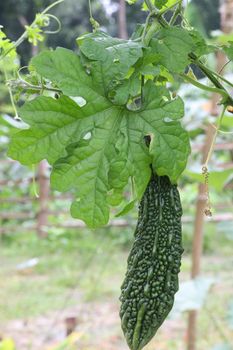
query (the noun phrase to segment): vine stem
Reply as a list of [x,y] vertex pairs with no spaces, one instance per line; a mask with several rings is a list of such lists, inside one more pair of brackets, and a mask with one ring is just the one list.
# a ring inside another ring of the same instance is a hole
[[[198,60],[194,61],[194,62],[208,77],[209,75],[211,80],[212,79],[214,78],[211,76],[215,76],[221,79],[226,82],[231,86],[233,86],[233,84],[231,83],[226,79],[220,75],[204,65],[203,63]],[[220,82],[215,78],[212,81],[216,86],[222,89],[223,88],[224,90],[224,88]],[[217,83],[218,85],[218,86],[216,85]]]
[[228,60],[222,67],[218,73],[221,77],[222,70],[223,71],[226,67],[226,66],[232,62],[232,60]]
[[61,23],[59,19],[55,16],[51,14],[48,14],[47,17],[53,18],[57,23],[58,26],[56,30],[51,31],[51,30],[44,31],[45,34],[56,34],[60,32],[61,28]]
[[182,0],[180,2],[179,0],[176,4],[178,5],[171,18],[169,24],[171,26],[175,23],[177,18],[180,14],[181,10],[180,11],[180,6],[182,6]]
[[[7,86],[10,98],[11,104],[13,108],[15,116],[14,119],[19,119],[18,113],[17,110],[14,99],[12,91],[10,86],[9,85]],[[7,72],[6,74],[6,70],[3,65],[3,70],[5,81],[9,80],[8,79]]]
[[161,15],[162,15],[168,11],[172,10],[172,9],[178,5],[181,5],[182,4],[182,0],[179,0],[170,6],[165,8],[158,13]]
[[143,43],[146,47],[148,45],[150,41],[153,36],[153,34],[157,31],[159,24],[157,21],[154,21],[149,29],[145,35],[145,37],[143,39]]
[[152,0],[145,0],[145,2],[150,12],[153,12],[155,10],[154,6],[151,1]]
[[[26,29],[23,33],[13,44],[0,58],[0,60],[4,59],[12,50],[16,48],[20,45],[21,45],[23,41],[27,38],[27,32]],[[57,5],[63,2],[65,0],[57,0],[42,11],[41,14],[45,14],[51,9]],[[31,28],[35,23],[36,19],[34,19],[30,26]]]
[[144,97],[143,90],[145,82],[145,78],[143,74],[141,76],[141,101],[143,104]]
[[34,164],[32,166],[33,175],[32,180],[32,184],[33,192],[36,198],[39,198],[40,197],[37,190],[37,186],[35,172],[36,174],[36,168]]
[[[233,87],[233,83],[230,82],[230,81],[225,78],[220,74],[209,69],[214,75],[229,85],[229,86]],[[223,69],[228,65],[226,64],[228,64],[232,61],[228,61],[221,69],[220,73],[221,73]]]
[[[150,35],[147,35],[147,30],[148,29],[151,17],[155,16],[156,19],[158,23],[159,23],[163,26],[167,26],[168,24],[162,17],[166,12],[171,10],[178,5],[180,5],[182,4],[182,0],[179,0],[175,3],[170,6],[165,8],[165,9],[158,11],[153,5],[150,0],[145,1],[150,12],[146,19],[145,25],[142,36],[142,42],[147,45],[149,41],[148,38],[150,39],[157,30],[158,28],[158,24],[154,25],[153,23],[152,25],[148,32],[149,33],[150,31]],[[147,40],[146,37],[146,35],[147,36]]]
[[49,11],[51,11],[49,10],[61,3],[65,1],[63,0],[58,0],[56,1],[50,5],[41,12],[41,14],[45,14]]
[[[20,78],[20,82],[16,85],[18,86],[25,90],[34,90],[43,91],[43,90],[55,92],[60,93],[63,91],[57,88],[48,87],[44,85],[35,85],[31,84],[24,80]],[[20,83],[21,81],[21,85]]]
[[217,93],[221,95],[226,98],[226,97],[230,97],[229,96],[228,92],[222,89],[214,87],[210,87],[199,82],[193,79],[187,75],[182,73],[180,74],[179,74],[183,79],[200,89],[202,89],[202,90],[214,93]]
[[145,25],[144,28],[142,35],[142,42],[144,43],[148,27],[149,27],[149,23],[152,16],[156,14],[157,12],[156,10],[152,10],[154,11],[150,12],[146,19]]
[[92,9],[91,0],[88,0],[89,7],[90,19],[93,19]]
[[227,107],[225,105],[218,119],[216,129],[215,127],[215,132],[209,149],[204,165],[207,169],[209,161],[213,152],[213,150],[216,140],[218,132],[221,126],[222,120],[223,118]]

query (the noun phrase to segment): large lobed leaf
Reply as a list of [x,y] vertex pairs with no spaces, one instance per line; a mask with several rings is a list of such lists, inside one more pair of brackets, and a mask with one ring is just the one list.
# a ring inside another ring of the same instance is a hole
[[151,46],[154,52],[160,55],[160,62],[164,67],[173,72],[178,73],[183,72],[189,62],[188,54],[191,52],[194,45],[187,31],[181,28],[176,27],[170,28],[164,28],[159,31],[157,37],[151,41]]
[[[109,219],[109,203],[116,201],[110,198],[115,195],[120,196],[131,177],[135,185],[136,195],[138,199],[142,196],[150,177],[150,163],[159,175],[168,175],[174,183],[185,168],[189,151],[189,144],[188,135],[182,127],[179,120],[183,115],[183,103],[180,97],[173,99],[165,87],[157,86],[150,80],[146,82],[141,94],[145,97],[141,106],[138,110],[129,110],[124,99],[118,99],[118,106],[108,99],[108,87],[116,76],[124,78],[129,68],[141,57],[142,53],[140,45],[130,43],[125,51],[126,42],[103,35],[101,42],[99,34],[92,34],[80,39],[80,48],[83,56],[81,61],[80,56],[66,49],[59,48],[54,51],[45,51],[33,59],[32,63],[38,73],[58,86],[62,91],[64,95],[57,99],[50,97],[39,97],[25,104],[20,111],[21,118],[29,125],[29,129],[18,132],[13,138],[9,150],[9,156],[25,164],[33,164],[45,158],[53,165],[52,180],[53,187],[61,191],[74,190],[77,196],[71,208],[72,215],[85,221],[90,227],[94,227],[106,224]],[[146,145],[144,139],[146,135],[150,135],[151,141],[149,149]],[[76,102],[81,96],[85,103],[81,106]],[[93,57],[89,55],[93,49],[98,54]]]

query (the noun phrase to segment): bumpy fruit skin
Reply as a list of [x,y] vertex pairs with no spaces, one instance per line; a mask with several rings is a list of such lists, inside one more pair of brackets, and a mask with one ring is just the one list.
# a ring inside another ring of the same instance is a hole
[[122,328],[127,341],[128,345],[131,350],[141,350],[152,338],[165,319],[172,308],[174,301],[174,296],[179,287],[178,274],[180,270],[181,258],[183,252],[182,243],[182,234],[181,223],[182,209],[178,190],[176,185],[172,185],[168,177],[164,176],[162,177],[152,174],[151,179],[140,203],[138,221],[135,233],[135,239],[128,260],[128,265],[125,279],[121,288],[122,292],[120,297],[121,303],[120,313],[122,324]]

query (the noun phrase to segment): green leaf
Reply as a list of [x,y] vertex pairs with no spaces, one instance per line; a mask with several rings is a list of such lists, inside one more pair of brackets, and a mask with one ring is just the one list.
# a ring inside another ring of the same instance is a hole
[[[171,100],[167,92],[166,88],[157,86],[155,90],[152,81],[148,81],[144,90],[144,95],[146,100],[147,108],[145,112],[141,112],[140,116],[145,119],[148,129],[148,133],[151,137],[150,149],[149,150],[152,157],[152,164],[158,175],[162,176],[168,174],[172,182],[176,182],[177,178],[185,168],[187,159],[190,152],[188,133],[182,128],[178,120],[183,113],[183,102],[179,97],[175,99]],[[163,153],[158,152],[159,148]]]
[[224,117],[221,123],[221,129],[223,129],[223,128],[227,130],[225,131],[231,130],[232,127],[233,129],[233,116],[230,116],[224,115]]
[[119,206],[122,202],[124,198],[122,191],[122,189],[120,189],[116,188],[116,189],[111,190],[113,191],[108,192],[108,195],[107,200],[109,204],[110,205],[114,207],[115,206]]
[[159,9],[162,9],[164,6],[165,5],[168,3],[168,0],[154,0],[154,2],[155,6]]
[[82,64],[79,56],[71,51],[63,48],[58,48],[54,51],[49,51],[45,50],[37,56],[31,60],[31,65],[35,67],[37,72],[42,76],[46,78],[55,83],[62,89],[63,93],[69,96],[79,96],[84,97],[85,95],[85,100],[91,100],[95,99],[95,105],[97,104],[101,106],[105,103],[105,99],[100,96],[104,93],[104,89],[94,80],[92,76],[88,75]]
[[19,132],[14,135],[13,141],[10,145],[8,152],[9,156],[20,161],[22,164],[27,165],[34,164],[45,158],[52,164],[55,161],[60,157],[66,154],[65,147],[76,140],[80,138],[83,134],[89,130],[93,122],[86,117],[85,108],[81,108],[72,100],[68,96],[63,96],[58,100],[48,97],[43,97],[43,96],[24,104],[24,105],[19,112],[24,122],[31,126],[31,128]]
[[117,87],[111,91],[111,93],[114,96],[110,99],[116,104],[121,105],[125,105],[128,101],[130,97],[134,97],[140,93],[141,86],[141,82],[139,79],[138,75],[133,75],[128,79],[124,79],[126,80],[121,81]]
[[233,60],[233,41],[229,41],[228,44],[229,44],[228,46],[224,46],[223,49],[225,53],[229,59],[229,60]]
[[206,55],[215,51],[216,48],[214,46],[208,45],[207,44],[204,38],[197,30],[193,29],[188,32],[188,33],[194,44],[192,51],[198,57],[202,57],[200,56]]
[[116,38],[113,38],[105,33],[101,32],[96,32],[94,33],[88,34],[78,38],[77,42],[83,55],[84,55],[91,61],[89,67],[96,80],[101,78],[103,84],[105,88],[105,92],[112,80],[124,78],[130,67],[134,65],[138,59],[142,56],[142,47],[140,43],[129,40],[125,40]]
[[[177,3],[177,0],[152,0],[152,4],[156,6],[157,8],[161,10],[162,8],[163,10],[170,7],[176,3]],[[143,4],[143,10],[148,10],[148,8],[145,2]],[[131,0],[133,1],[135,0]]]
[[[214,187],[217,191],[221,191],[226,183],[228,179],[232,174],[232,167],[231,169],[214,171],[210,171],[209,178],[209,186]],[[197,172],[186,169],[184,173],[186,175],[192,179],[197,181],[200,182],[204,183],[205,180],[203,175],[201,173],[201,169],[200,172]]]
[[[183,103],[180,98],[172,99],[168,90],[164,87],[158,87],[151,81],[146,82],[142,92],[144,100],[140,108],[136,110],[130,110],[124,105],[115,105],[106,96],[101,84],[103,76],[96,80],[92,74],[88,74],[85,67],[81,65],[79,56],[66,49],[58,49],[54,51],[47,51],[34,58],[32,62],[37,72],[57,85],[64,93],[73,97],[63,96],[58,99],[47,97],[39,97],[25,104],[20,111],[21,118],[29,125],[29,129],[18,132],[13,136],[9,151],[11,157],[18,160],[24,164],[33,164],[45,158],[53,165],[53,169],[51,178],[53,187],[60,191],[75,190],[76,198],[71,208],[72,215],[83,220],[91,227],[95,227],[106,224],[109,218],[109,194],[113,192],[117,193],[119,198],[130,178],[134,181],[136,198],[140,199],[151,176],[150,163],[159,175],[168,175],[174,183],[184,169],[190,149],[188,135],[182,127],[179,120],[183,115]],[[149,149],[146,145],[144,139],[146,135],[151,135],[151,143]],[[86,101],[80,105],[80,97]]]
[[143,33],[145,25],[143,24],[136,24],[136,25],[135,29],[130,38],[131,40],[135,40],[141,37]]
[[144,66],[140,69],[140,73],[146,76],[151,76],[152,78],[152,79],[157,76],[159,76],[159,75],[161,71],[159,67],[157,66],[151,65],[153,64],[149,64]]
[[159,31],[156,39],[152,39],[150,45],[154,54],[160,54],[160,60],[159,64],[163,66],[172,72],[178,73],[183,72],[186,67],[189,63],[188,55],[192,50],[194,44],[189,34],[186,30],[182,28],[173,27],[171,28],[164,28]]
[[169,7],[175,4],[176,2],[177,4],[177,0],[166,0],[166,3],[165,0],[157,0],[160,1],[164,1],[166,6],[164,6],[164,8]]
[[135,199],[133,200],[126,205],[125,206],[122,210],[115,215],[115,217],[118,217],[126,215],[131,209],[133,209],[136,203],[136,200]]
[[134,4],[139,0],[125,0],[128,4],[133,5]]

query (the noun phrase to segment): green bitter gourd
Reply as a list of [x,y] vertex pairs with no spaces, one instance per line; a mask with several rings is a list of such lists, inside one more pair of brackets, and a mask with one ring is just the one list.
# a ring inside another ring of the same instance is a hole
[[152,173],[150,181],[144,194],[139,206],[139,214],[138,221],[135,233],[135,240],[128,258],[128,265],[125,279],[121,288],[121,306],[120,313],[122,324],[122,328],[128,344],[131,350],[140,350],[150,341],[169,313],[174,303],[174,296],[178,289],[178,274],[180,270],[181,256],[183,252],[181,232],[181,223],[182,209],[178,190],[176,185],[172,184],[167,176],[160,177]]

